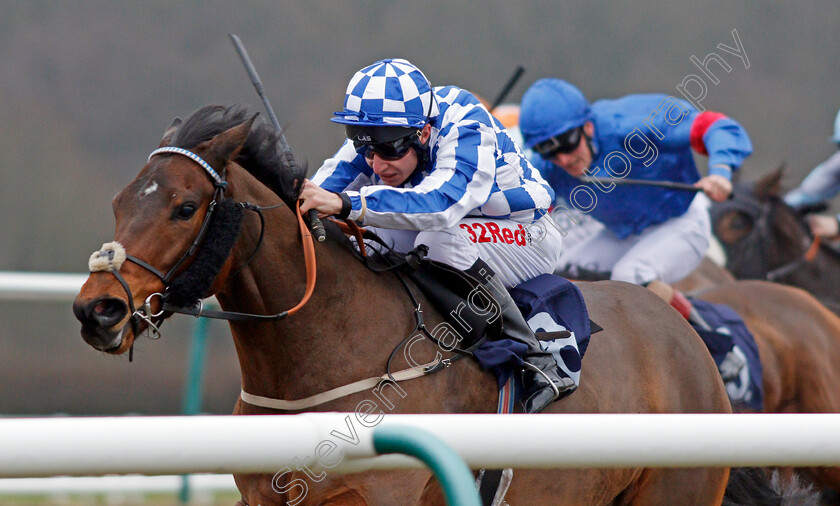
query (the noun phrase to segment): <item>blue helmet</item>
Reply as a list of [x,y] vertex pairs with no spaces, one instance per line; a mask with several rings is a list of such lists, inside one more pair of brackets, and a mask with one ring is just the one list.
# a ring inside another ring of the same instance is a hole
[[531,86],[522,97],[519,120],[519,124],[526,148],[530,149],[537,144],[569,130],[583,125],[591,119],[591,111],[589,103],[579,89],[564,80],[556,79],[540,79]]
[[840,111],[838,111],[838,113],[835,119],[834,126],[834,133],[832,138],[833,142],[838,143],[840,143]]
[[429,120],[439,114],[431,84],[422,72],[405,59],[384,59],[364,68],[355,73],[347,87],[344,103],[344,110],[334,113],[333,122],[350,125],[377,127],[382,126],[397,126],[415,128],[422,128]]

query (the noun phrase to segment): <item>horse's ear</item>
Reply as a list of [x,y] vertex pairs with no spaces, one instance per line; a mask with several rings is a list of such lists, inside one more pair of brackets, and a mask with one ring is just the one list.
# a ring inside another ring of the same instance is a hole
[[178,117],[175,117],[168,127],[166,129],[159,147],[165,147],[170,145],[173,136],[178,127],[182,124],[182,120]]
[[204,157],[210,165],[216,168],[220,171],[227,165],[228,161],[234,158],[242,147],[247,139],[256,118],[259,114],[257,113],[248,120],[240,124],[218,134],[210,140],[203,143],[197,146],[197,150],[203,151]]
[[779,167],[760,178],[755,182],[754,193],[757,198],[762,201],[772,196],[779,196],[781,192],[781,183],[785,168],[785,164],[783,161]]

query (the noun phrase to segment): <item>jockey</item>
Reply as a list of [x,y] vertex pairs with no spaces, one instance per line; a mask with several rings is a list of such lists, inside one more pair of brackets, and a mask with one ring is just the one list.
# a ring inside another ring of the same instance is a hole
[[[840,192],[840,111],[838,111],[834,126],[834,134],[831,140],[837,145],[838,149],[833,155],[812,170],[799,186],[785,195],[784,199],[787,204],[797,209],[801,209],[820,204],[829,200]],[[833,238],[840,235],[840,214],[836,216],[817,214],[811,214],[807,218],[812,234],[818,236]]]
[[[585,238],[578,244],[567,243],[558,268],[581,267],[598,271],[611,271],[611,279],[647,286],[652,283],[665,292],[653,290],[678,308],[674,292],[668,285],[681,280],[699,265],[710,241],[711,232],[707,196],[716,202],[726,199],[732,191],[731,175],[752,152],[751,142],[745,130],[733,120],[717,112],[699,112],[685,101],[661,94],[640,94],[589,103],[578,88],[561,79],[541,79],[532,85],[523,96],[519,123],[525,147],[534,151],[531,160],[555,190],[556,195],[587,215],[578,227],[591,228],[587,231],[573,230],[571,236]],[[583,175],[591,176],[688,183],[703,191],[697,193],[644,185],[584,184]],[[692,149],[708,157],[709,174],[701,178],[693,160]]]
[[[404,59],[384,59],[357,71],[348,84],[343,108],[331,121],[344,125],[347,139],[332,158],[327,159],[301,191],[302,212],[315,208],[321,216],[335,215],[366,226],[401,252],[408,252],[422,244],[428,248],[428,257],[471,274],[485,285],[502,308],[503,337],[528,345],[523,376],[526,412],[536,412],[575,389],[575,383],[561,371],[551,354],[543,350],[506,289],[544,273],[553,272],[561,250],[562,235],[547,223],[546,213],[555,195],[503,127],[470,92],[453,86],[433,88],[422,72]],[[542,234],[539,238],[525,232],[536,221]]]

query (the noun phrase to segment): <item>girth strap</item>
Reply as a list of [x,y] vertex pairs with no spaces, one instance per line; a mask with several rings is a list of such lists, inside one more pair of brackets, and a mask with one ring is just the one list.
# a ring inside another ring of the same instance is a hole
[[240,397],[242,401],[252,405],[277,410],[292,411],[303,410],[368,389],[374,388],[383,381],[402,381],[417,378],[433,372],[438,364],[437,362],[432,362],[421,367],[402,370],[390,375],[386,374],[361,380],[305,398],[296,400],[287,400],[270,398],[251,394],[241,390]]

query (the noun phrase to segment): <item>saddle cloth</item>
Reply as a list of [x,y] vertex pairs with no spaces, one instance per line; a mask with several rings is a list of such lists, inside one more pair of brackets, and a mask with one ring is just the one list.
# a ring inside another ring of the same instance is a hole
[[760,362],[757,345],[753,336],[740,316],[730,307],[697,299],[691,299],[691,303],[710,328],[705,327],[695,322],[690,322],[706,345],[721,373],[727,393],[734,408],[739,408],[762,413],[763,404],[762,366]]
[[[531,328],[537,335],[543,349],[552,353],[562,371],[578,385],[580,381],[581,361],[593,330],[597,332],[600,328],[590,320],[583,297],[579,289],[567,279],[551,274],[543,274],[520,284],[510,290],[510,294]],[[493,372],[496,376],[499,388],[502,388],[511,376],[522,364],[522,357],[527,350],[524,344],[505,339],[490,341],[484,341],[473,354],[484,368]],[[523,388],[517,388],[518,393]]]

